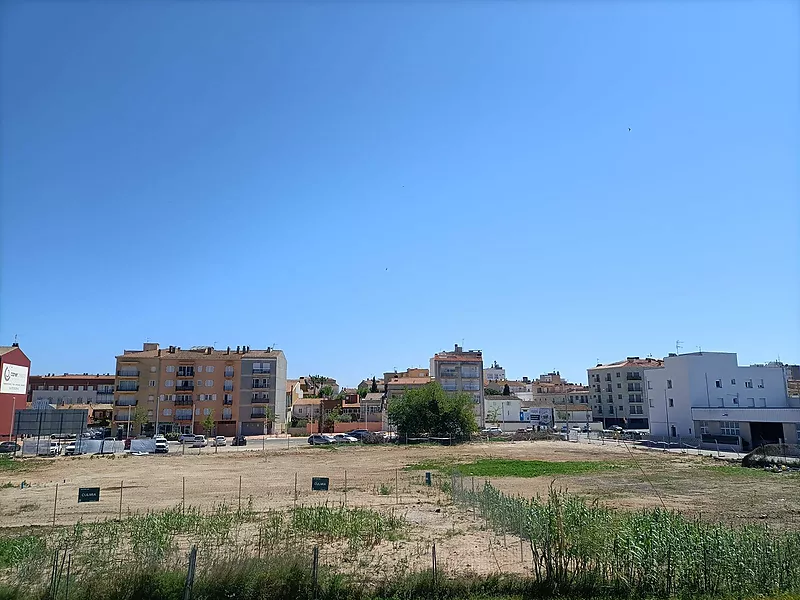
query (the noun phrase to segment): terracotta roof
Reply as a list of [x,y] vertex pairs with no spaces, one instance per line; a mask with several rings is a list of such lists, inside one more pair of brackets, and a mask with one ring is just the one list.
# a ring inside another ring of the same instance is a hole
[[275,358],[284,353],[279,350],[268,351],[266,350],[252,350],[245,352],[236,353],[233,348],[229,353],[225,350],[219,350],[215,349],[209,354],[202,350],[192,350],[178,349],[173,353],[169,352],[169,348],[162,348],[159,355],[159,350],[149,350],[145,351],[133,350],[125,350],[123,355],[115,357],[119,360],[129,359],[134,360],[142,358],[159,358],[171,360],[230,360],[234,361],[244,358],[248,359],[269,358]]
[[642,359],[638,357],[628,357],[626,360],[607,364],[600,364],[587,370],[607,369],[629,367],[648,367],[655,368],[663,366],[663,359],[648,358]]
[[302,398],[295,400],[292,404],[293,406],[302,405],[314,405],[319,406],[322,400],[321,398]]
[[429,377],[414,378],[406,377],[400,378],[394,378],[386,383],[390,386],[394,386],[398,385],[402,386],[409,385],[423,385],[431,382],[431,378]]
[[363,403],[376,402],[380,402],[383,397],[383,393],[377,392],[379,393],[368,393],[362,400]]

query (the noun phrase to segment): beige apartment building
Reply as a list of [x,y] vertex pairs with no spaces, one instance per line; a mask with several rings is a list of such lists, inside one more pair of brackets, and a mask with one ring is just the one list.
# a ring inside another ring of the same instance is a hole
[[205,433],[204,422],[210,417],[214,424],[211,434],[216,435],[255,435],[284,432],[286,427],[286,360],[283,352],[275,349],[253,350],[247,345],[219,350],[209,347],[193,347],[187,350],[172,345],[163,349],[154,343],[145,343],[142,350],[127,350],[117,358],[113,425],[125,435],[139,434],[133,424],[139,420],[147,420],[141,428],[143,433],[190,432]]
[[431,382],[431,378],[428,369],[416,368],[410,368],[403,372],[386,372],[383,377],[386,399],[389,400],[402,396],[407,389],[412,389],[421,387]]
[[587,369],[594,420],[603,422],[604,429],[614,425],[632,429],[649,429],[649,406],[645,396],[644,370],[663,367],[663,360],[651,358],[628,357],[623,361],[607,364],[599,364],[593,368]]
[[461,346],[455,345],[453,351],[443,351],[433,356],[430,361],[430,372],[435,380],[442,385],[443,389],[448,392],[465,392],[472,397],[477,421],[480,427],[485,427],[486,413],[483,384],[484,380],[482,351],[476,350],[464,351]]

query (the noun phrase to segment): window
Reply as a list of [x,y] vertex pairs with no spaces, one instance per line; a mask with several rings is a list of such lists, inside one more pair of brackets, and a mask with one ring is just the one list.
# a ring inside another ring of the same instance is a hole
[[706,435],[710,433],[708,423],[707,421],[700,421],[700,431],[701,435]]
[[234,376],[234,371],[233,367],[229,366],[225,367],[224,375],[227,379]]
[[210,408],[207,408],[203,409],[203,414],[204,416],[208,416],[211,414],[211,410]]
[[227,394],[227,393],[223,395],[223,403],[227,405],[228,405],[232,404],[233,400],[232,398],[232,394]]
[[58,389],[58,391],[64,391],[64,386],[59,386]]
[[718,388],[722,388],[722,381],[718,379],[715,382],[715,387]]
[[456,391],[457,387],[457,383],[455,379],[441,379],[442,388],[446,391]]
[[256,374],[261,373],[271,373],[271,363],[265,362],[253,362],[252,373]]
[[608,402],[613,402],[613,394],[608,394],[607,399]]
[[614,414],[614,409],[613,405],[611,406],[609,406],[608,409],[609,414]]
[[736,385],[736,379],[734,378],[735,379],[731,379],[731,385]]
[[159,396],[159,401],[162,402],[165,400],[165,396],[166,395],[162,394],[160,395]]
[[170,365],[166,367],[166,371],[167,373],[171,373],[175,372],[175,367],[176,366]]
[[800,441],[800,423],[796,424],[796,433],[798,441]]
[[653,389],[652,387],[652,383],[653,382],[649,381],[647,383],[647,389]]
[[745,387],[752,390],[753,386],[752,380],[746,380],[745,383]]
[[672,398],[670,398],[669,397],[668,402],[669,407],[674,407],[674,403]]
[[84,391],[84,386],[77,386],[77,391]]
[[148,410],[147,413],[148,418],[154,417],[153,416],[153,410]]
[[618,405],[618,411],[617,409],[618,414],[620,414],[624,413],[624,408],[621,404],[619,407]]
[[476,379],[472,380],[467,380],[463,381],[463,389],[469,391],[476,391],[480,389],[481,382]]
[[616,372],[616,378],[620,378],[621,375],[620,372]]
[[182,365],[178,367],[178,376],[183,377],[190,378],[194,376],[194,367],[190,365]]
[[622,400],[623,396],[622,394],[618,394],[618,400]]
[[214,380],[206,380],[205,382],[205,386],[208,387],[213,387],[214,382],[212,381]]
[[667,381],[667,389],[672,389],[672,381],[673,380],[669,379]]
[[168,408],[165,408],[163,411],[163,416],[171,416],[172,414],[172,409]]
[[211,400],[214,401],[218,400],[217,399],[217,394],[212,394],[211,396]]
[[222,419],[225,420],[231,420],[232,418],[232,410],[229,408],[224,408],[222,412]]
[[461,373],[462,377],[467,378],[479,378],[479,370],[478,366],[474,365],[461,365]]
[[764,379],[760,379],[760,381],[758,385],[758,388],[764,388]]
[[597,410],[598,414],[603,414],[603,409],[602,405],[597,405]]
[[203,372],[203,365],[198,365],[197,368],[197,372]]
[[157,370],[157,369],[156,365],[152,365],[151,367],[150,365],[150,372],[156,372]]
[[74,387],[70,385],[70,387],[69,385],[67,391],[74,391]]
[[153,388],[156,387],[156,380],[149,380],[149,387]]
[[225,381],[224,386],[224,391],[233,391],[233,381]]
[[148,402],[154,402],[155,400],[155,396],[153,395],[149,395],[148,398]]
[[211,373],[214,372],[215,367],[213,365],[210,365],[206,366],[206,371],[207,373]]
[[608,382],[612,381],[611,380],[611,374],[609,373],[607,373],[605,377],[605,380]]
[[621,383],[617,383],[617,388],[620,389],[621,389],[622,385],[621,387]]
[[739,436],[740,433],[739,422],[722,421],[721,424],[721,431],[722,435],[733,436]]
[[634,406],[630,406],[630,414],[633,415],[643,415],[643,406],[641,405],[632,405]]
[[174,381],[170,379],[167,379],[165,382],[165,387],[173,387],[174,383]]

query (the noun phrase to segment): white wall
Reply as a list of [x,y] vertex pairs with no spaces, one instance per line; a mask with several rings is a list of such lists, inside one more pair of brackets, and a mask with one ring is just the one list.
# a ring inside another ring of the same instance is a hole
[[[671,427],[675,426],[675,434],[683,436],[695,435],[691,408],[725,408],[788,407],[785,376],[782,369],[773,367],[738,366],[736,353],[704,352],[665,357],[663,369],[648,369],[644,370],[646,397],[649,404],[651,433],[655,435],[669,435]],[[752,382],[752,387],[747,386],[748,381]],[[673,387],[667,387],[670,380]],[[717,379],[721,387],[716,386]],[[669,406],[670,398],[673,405]]]
[[[521,404],[519,400],[508,397],[496,396],[487,396],[486,405],[486,423],[493,425],[496,423],[509,422],[519,423],[520,411]],[[498,411],[496,420],[490,417],[495,409]]]

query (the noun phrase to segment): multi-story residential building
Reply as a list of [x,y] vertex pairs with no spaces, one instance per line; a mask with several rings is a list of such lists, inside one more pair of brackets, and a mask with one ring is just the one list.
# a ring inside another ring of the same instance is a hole
[[0,346],[0,439],[4,438],[11,440],[13,432],[13,419],[16,410],[24,409],[26,405],[27,385],[31,361],[19,347],[18,343],[14,342],[11,346]]
[[444,390],[448,392],[465,392],[472,397],[476,419],[480,427],[484,427],[486,420],[486,411],[484,401],[484,381],[482,352],[478,350],[464,351],[461,346],[455,345],[454,350],[439,352],[430,359],[430,372],[436,381],[441,384]]
[[484,369],[484,381],[485,383],[502,381],[506,381],[506,373],[505,369],[500,366],[495,360],[490,367]]
[[783,366],[738,366],[736,353],[710,352],[698,352],[683,354],[671,354],[664,359],[662,368],[644,370],[645,386],[650,416],[650,427],[652,435],[667,437],[700,437],[704,442],[716,441],[728,444],[739,444],[746,449],[766,443],[777,443],[780,439],[787,443],[797,443],[800,430],[800,399],[789,397],[787,393],[787,372]]
[[410,368],[403,372],[386,372],[383,377],[386,399],[389,400],[402,396],[406,390],[421,387],[431,382],[430,373],[428,369],[416,368]]
[[644,380],[644,369],[658,368],[662,366],[663,361],[651,358],[627,357],[624,361],[608,364],[600,364],[587,370],[593,408],[593,417],[595,421],[602,421],[604,427],[619,426],[631,429],[645,429],[649,428],[648,413],[648,405],[645,401]]
[[196,347],[186,350],[173,346],[163,349],[154,343],[146,343],[141,351],[126,351],[117,358],[114,422],[118,429],[128,429],[128,423],[144,410],[147,422],[143,429],[147,433],[156,429],[160,432],[173,431],[201,433],[205,430],[203,423],[209,416],[214,423],[213,433],[220,435],[254,435],[286,431],[286,360],[282,351],[273,349],[253,350],[248,346],[238,346],[234,349],[217,350],[212,347]]
[[51,374],[43,375],[31,375],[29,379],[27,401],[29,405],[35,401],[42,400],[57,408],[63,407],[72,408],[72,405],[90,405],[101,404],[112,405],[114,401],[115,381],[115,376],[110,374],[101,375],[81,374],[66,374],[60,375]]

